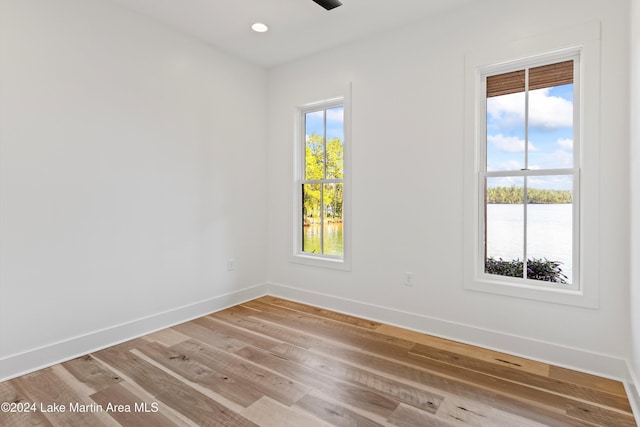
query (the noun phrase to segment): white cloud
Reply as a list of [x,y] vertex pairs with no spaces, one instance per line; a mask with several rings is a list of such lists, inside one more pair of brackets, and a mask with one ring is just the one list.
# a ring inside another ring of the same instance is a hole
[[557,144],[560,148],[571,151],[573,148],[573,140],[571,139],[559,139],[557,142]]
[[[507,137],[501,134],[495,135],[488,135],[487,140],[497,148],[502,151],[512,153],[517,153],[524,152],[525,145],[525,141],[523,139],[516,137]],[[529,151],[535,151],[536,149],[534,145],[529,141]]]
[[524,183],[523,178],[519,177],[494,177],[496,178],[491,178],[488,184],[488,188],[501,187],[513,187],[511,186],[522,187]]
[[563,127],[571,127],[573,123],[573,103],[565,99],[549,95],[550,88],[531,91],[529,97],[529,120],[531,126],[552,129]]
[[[553,129],[572,126],[573,122],[573,103],[563,98],[549,95],[550,88],[534,90],[529,92],[529,123],[530,127]],[[499,127],[523,126],[524,121],[525,103],[525,96],[524,92],[488,98],[487,102],[487,112],[490,116],[492,121]]]
[[573,154],[565,151],[556,151],[553,156],[554,156],[557,163],[561,165],[561,167],[564,167],[569,168],[573,167]]
[[327,109],[327,121],[335,121],[342,122],[344,118],[344,108],[335,108],[331,109]]
[[557,150],[552,153],[546,153],[540,156],[535,160],[537,164],[530,166],[530,169],[536,170],[537,169],[573,168],[573,153],[563,150]]
[[524,130],[524,101],[525,99],[524,92],[506,95],[493,97],[487,99],[487,112],[493,122],[499,127],[513,127],[518,126]]
[[324,120],[323,119],[323,111],[321,110],[319,111],[312,112],[306,113],[307,120],[308,119]]
[[547,176],[529,177],[529,187],[532,188],[548,189],[563,190],[571,190],[573,182],[571,176],[565,176],[562,175],[558,176]]
[[504,171],[511,170],[520,170],[523,168],[522,167],[521,163],[515,160],[510,160],[500,164],[498,170]]

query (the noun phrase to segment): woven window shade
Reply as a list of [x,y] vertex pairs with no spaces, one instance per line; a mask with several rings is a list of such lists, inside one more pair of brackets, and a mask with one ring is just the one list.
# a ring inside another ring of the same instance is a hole
[[[529,71],[529,90],[539,89],[573,83],[573,60],[532,68]],[[487,77],[486,82],[487,98],[521,92],[525,91],[525,70],[511,72]]]
[[525,91],[525,70],[518,71],[487,77],[486,83],[487,91],[487,98],[497,96],[510,94]]
[[573,72],[574,68],[573,64],[573,60],[532,68],[529,71],[529,90],[533,90],[550,87],[573,83]]

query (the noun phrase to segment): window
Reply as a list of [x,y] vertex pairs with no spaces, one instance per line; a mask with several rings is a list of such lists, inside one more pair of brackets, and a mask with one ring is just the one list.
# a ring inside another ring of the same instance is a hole
[[484,130],[479,141],[482,161],[478,173],[481,226],[479,240],[483,244],[480,265],[484,265],[483,277],[505,283],[570,290],[579,289],[579,171],[579,107],[575,101],[579,92],[579,54],[560,59],[536,58],[530,61],[484,69],[480,78],[484,88]]
[[330,266],[344,267],[345,249],[345,108],[344,99],[340,98],[299,108],[299,128],[297,146],[298,178],[296,182],[296,193],[297,197],[296,210],[295,255],[300,259],[324,262],[328,261]]
[[486,48],[465,55],[465,114],[463,286],[465,290],[597,309],[599,302],[600,219],[599,215],[600,159],[600,22],[586,24]]

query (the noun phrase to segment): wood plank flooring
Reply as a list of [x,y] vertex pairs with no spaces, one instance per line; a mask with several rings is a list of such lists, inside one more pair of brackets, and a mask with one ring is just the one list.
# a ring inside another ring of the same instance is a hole
[[273,297],[267,296],[0,384],[0,402],[8,402],[13,412],[0,411],[0,426],[265,426],[272,427],[359,426],[636,426],[622,383],[435,337]]

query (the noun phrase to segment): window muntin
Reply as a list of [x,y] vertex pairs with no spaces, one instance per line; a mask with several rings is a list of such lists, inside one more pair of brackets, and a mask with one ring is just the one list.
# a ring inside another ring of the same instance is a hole
[[499,71],[486,70],[481,79],[485,83],[484,102],[485,129],[480,148],[482,161],[479,170],[481,213],[480,240],[483,244],[480,253],[483,276],[490,280],[511,284],[572,290],[579,290],[578,261],[579,216],[577,199],[579,194],[578,141],[578,126],[579,112],[575,101],[578,83],[579,57],[575,55],[548,63],[519,64],[507,70],[503,65]]
[[333,101],[301,109],[303,133],[300,137],[301,151],[302,177],[299,181],[300,207],[299,218],[300,231],[296,253],[300,254],[336,260],[341,260],[344,256],[344,234],[343,230],[344,220],[344,144],[345,140],[344,107],[342,101]]

